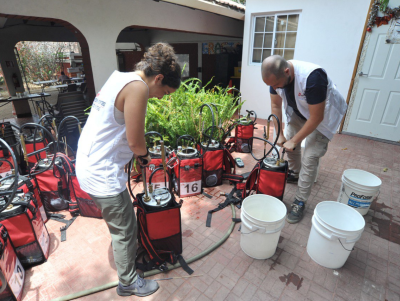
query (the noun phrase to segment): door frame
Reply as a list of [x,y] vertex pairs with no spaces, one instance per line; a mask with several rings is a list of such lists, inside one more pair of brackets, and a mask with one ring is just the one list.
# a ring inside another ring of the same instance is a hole
[[[375,1],[376,0],[370,0],[370,5],[367,14],[364,26],[364,28],[360,42],[358,51],[356,59],[350,84],[346,100],[347,105],[349,105],[350,100],[353,90],[354,82],[357,74],[357,70],[359,66],[360,59],[364,44],[367,31],[367,27],[370,16],[372,6]],[[348,109],[347,109],[342,119],[339,130],[339,133],[343,133],[342,132],[347,115]]]

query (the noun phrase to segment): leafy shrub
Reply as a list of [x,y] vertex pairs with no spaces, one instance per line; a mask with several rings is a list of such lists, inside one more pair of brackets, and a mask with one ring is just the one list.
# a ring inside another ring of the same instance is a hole
[[[230,88],[215,87],[209,90],[205,90],[208,84],[200,88],[201,81],[198,79],[189,79],[182,83],[179,89],[173,94],[164,96],[162,99],[149,99],[147,108],[146,127],[146,132],[151,131],[156,131],[163,135],[164,139],[172,147],[176,148],[176,140],[179,136],[188,134],[192,136],[199,142],[205,138],[201,136],[201,131],[207,129],[212,125],[211,112],[204,106],[202,113],[202,122],[200,125],[200,106],[203,104],[214,104],[218,110],[218,115],[215,111],[215,122],[226,132],[232,123],[232,118],[235,112],[241,107],[242,103],[238,104],[238,98],[228,93]],[[221,141],[223,135],[223,131],[215,131],[214,139]]]

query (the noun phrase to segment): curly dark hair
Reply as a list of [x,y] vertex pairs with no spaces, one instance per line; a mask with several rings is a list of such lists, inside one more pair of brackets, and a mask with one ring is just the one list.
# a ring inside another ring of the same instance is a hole
[[149,48],[140,62],[135,65],[135,70],[140,70],[144,72],[147,77],[156,76],[154,75],[162,74],[164,77],[161,83],[175,89],[179,88],[181,81],[181,68],[177,61],[177,58],[174,51],[173,47],[166,43],[157,43]]

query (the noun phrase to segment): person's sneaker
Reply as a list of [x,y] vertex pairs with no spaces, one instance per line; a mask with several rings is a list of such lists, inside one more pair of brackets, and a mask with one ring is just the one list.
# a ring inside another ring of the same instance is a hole
[[287,183],[298,183],[299,175],[298,173],[295,173],[291,170],[289,170],[287,179]]
[[305,207],[305,203],[296,199],[292,205],[291,204],[292,209],[290,213],[288,215],[286,220],[290,223],[292,224],[297,223],[303,218],[303,214]]
[[128,286],[124,286],[119,282],[117,289],[117,292],[119,296],[128,296],[135,295],[140,297],[144,297],[152,294],[157,291],[159,287],[158,283],[154,280],[146,280],[142,278],[138,275],[136,281],[130,285]]

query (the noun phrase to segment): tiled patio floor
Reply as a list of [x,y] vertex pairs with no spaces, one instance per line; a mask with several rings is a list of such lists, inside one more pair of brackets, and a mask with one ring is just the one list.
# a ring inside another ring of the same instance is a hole
[[[144,298],[131,297],[123,298],[118,296],[114,288],[79,299],[84,300],[233,300],[384,300],[395,301],[400,300],[400,185],[400,146],[392,145],[344,135],[335,135],[327,153],[321,161],[319,176],[308,202],[304,219],[298,224],[286,224],[282,231],[276,254],[269,260],[255,260],[244,254],[240,247],[240,235],[238,223],[231,236],[221,247],[209,255],[190,265],[198,277],[160,281],[160,288],[154,295]],[[24,292],[24,301],[48,300],[115,281],[117,277],[110,242],[110,236],[103,220],[78,217],[67,232],[67,241],[61,243],[59,227],[64,225],[55,221],[48,221],[47,226],[51,236],[51,254],[47,262],[27,271]],[[382,179],[383,183],[379,197],[373,204],[365,219],[367,223],[361,239],[357,242],[344,267],[334,270],[321,267],[308,256],[306,246],[311,226],[311,218],[316,204],[325,200],[336,200],[339,193],[342,172],[349,168],[358,168],[374,173]],[[231,210],[227,208],[214,214],[211,229],[205,226],[207,212],[224,199],[218,195],[220,191],[229,192],[233,186],[225,185],[204,191],[215,196],[211,200],[203,196],[186,198],[182,207],[183,255],[187,259],[206,249],[224,235],[231,222]],[[288,206],[293,201],[296,185],[288,184],[283,202]],[[242,157],[246,167],[238,173],[249,171],[255,163],[250,154],[232,154]],[[187,275],[181,268],[165,274],[154,275],[152,279]],[[263,128],[259,125],[256,135],[261,137]],[[139,192],[142,188],[140,183],[135,191]],[[241,210],[235,210],[239,216]]]

